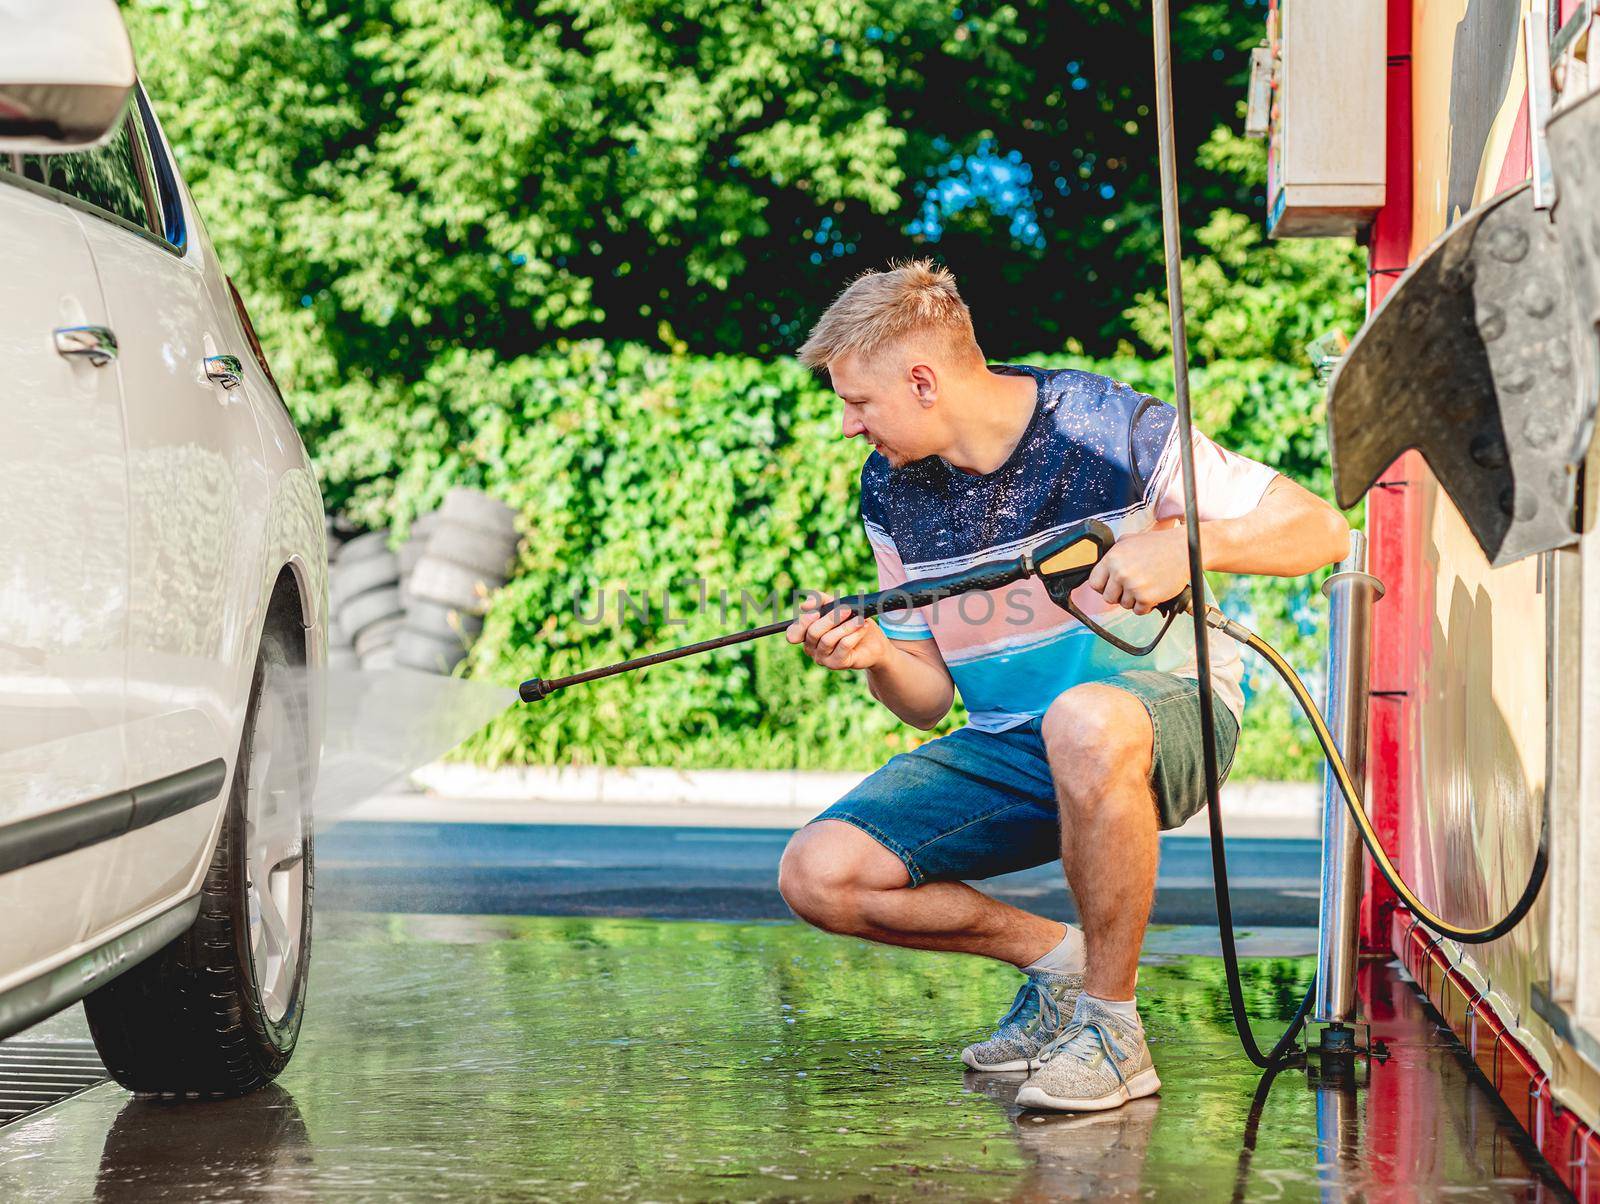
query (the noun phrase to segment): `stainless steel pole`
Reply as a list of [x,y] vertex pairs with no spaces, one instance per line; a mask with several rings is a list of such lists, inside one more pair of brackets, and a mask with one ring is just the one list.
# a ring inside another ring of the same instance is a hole
[[[1348,1027],[1354,1015],[1362,852],[1358,830],[1343,801],[1331,771],[1324,770],[1321,882],[1317,989],[1312,1021],[1340,1027],[1324,1037],[1324,1048],[1351,1041]],[[1366,775],[1371,607],[1384,591],[1380,582],[1366,571],[1366,538],[1362,531],[1351,531],[1349,555],[1322,587],[1330,602],[1326,713],[1336,742],[1353,780],[1364,788]]]

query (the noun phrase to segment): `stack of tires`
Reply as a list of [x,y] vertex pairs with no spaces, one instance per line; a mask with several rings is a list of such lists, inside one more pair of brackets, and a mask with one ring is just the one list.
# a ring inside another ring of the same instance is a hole
[[400,591],[400,564],[397,555],[388,549],[389,531],[384,529],[355,536],[340,546],[332,558],[329,573],[330,614],[330,667],[376,670],[395,666],[394,639],[404,617]]
[[377,670],[396,666],[448,675],[463,658],[482,627],[489,596],[507,580],[518,545],[513,510],[478,490],[458,489],[450,491],[440,509],[414,520],[408,540],[391,552],[388,529],[356,535],[341,543],[336,523],[329,523],[330,668]]
[[447,675],[463,659],[472,640],[479,634],[490,595],[506,582],[515,557],[518,539],[512,508],[477,490],[459,489],[450,491],[439,510],[428,516],[424,539],[406,583],[404,620],[395,639],[395,657],[399,665]]

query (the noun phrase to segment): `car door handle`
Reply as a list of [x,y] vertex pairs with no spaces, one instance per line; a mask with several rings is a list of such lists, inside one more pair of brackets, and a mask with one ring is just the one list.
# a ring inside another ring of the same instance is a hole
[[85,325],[57,328],[52,332],[56,353],[67,359],[85,359],[92,365],[98,367],[114,361],[118,355],[118,345],[116,337],[110,329],[102,326]]
[[238,387],[242,382],[242,364],[239,358],[231,355],[214,355],[205,357],[204,364],[207,378],[228,390]]

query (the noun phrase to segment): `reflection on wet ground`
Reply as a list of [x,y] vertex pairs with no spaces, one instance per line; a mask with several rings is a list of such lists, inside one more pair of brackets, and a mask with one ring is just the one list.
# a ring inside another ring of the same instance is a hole
[[[302,1049],[278,1086],[238,1101],[179,1105],[133,1099],[110,1084],[0,1131],[0,1200],[296,1198],[982,1199],[1230,1198],[1558,1199],[1561,1191],[1496,1100],[1469,1077],[1464,1059],[1391,967],[1362,972],[1375,1030],[1394,1051],[1364,1085],[1312,1090],[1304,1071],[1285,1072],[1263,1092],[1230,1031],[1219,961],[1183,953],[1149,955],[1138,989],[1164,1091],[1114,1113],[1072,1117],[1018,1113],[1011,1101],[1022,1076],[964,1074],[955,1053],[1009,1002],[1016,977],[1003,967],[834,939],[792,923],[732,924],[614,919],[331,914],[321,926]],[[1247,961],[1247,995],[1267,1040],[1298,997],[1310,960],[1264,956]],[[60,1017],[47,1030],[65,1033],[77,1019]]]

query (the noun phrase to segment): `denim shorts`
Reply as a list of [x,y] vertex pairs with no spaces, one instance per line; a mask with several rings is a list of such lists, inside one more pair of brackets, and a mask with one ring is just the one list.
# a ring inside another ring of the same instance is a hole
[[[928,880],[980,879],[1041,865],[1060,857],[1059,817],[1054,787],[1041,734],[1042,715],[1021,726],[997,733],[965,728],[898,755],[813,820],[842,820],[862,829],[903,861],[914,887]],[[1195,680],[1153,670],[1133,670],[1097,683],[1123,689],[1140,699],[1154,726],[1151,783],[1160,828],[1177,828],[1206,803],[1198,687]],[[1219,698],[1214,705],[1215,744],[1224,779],[1237,748],[1238,722]]]

